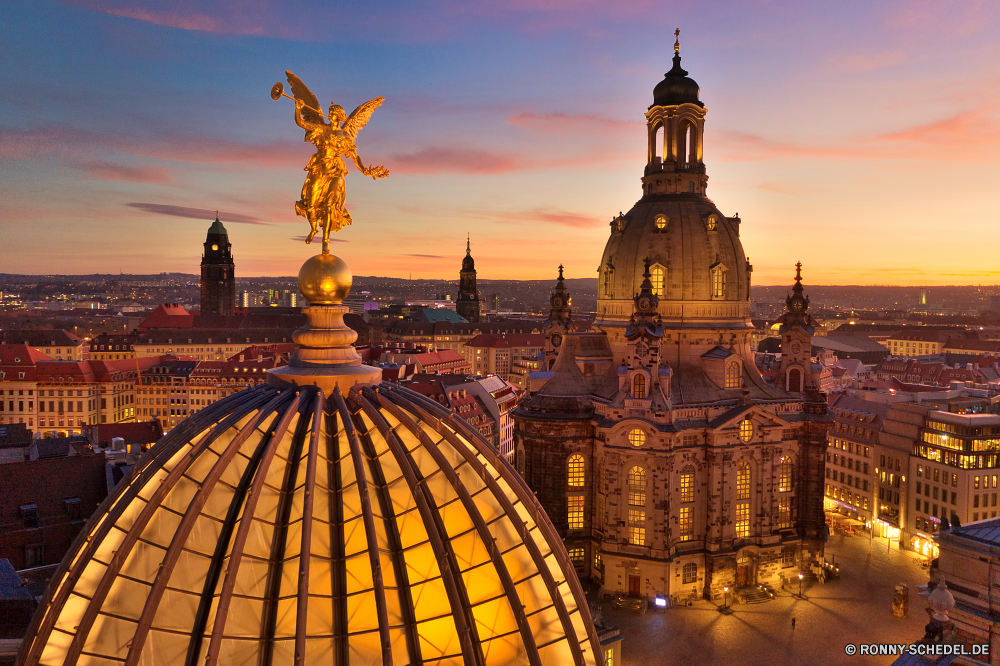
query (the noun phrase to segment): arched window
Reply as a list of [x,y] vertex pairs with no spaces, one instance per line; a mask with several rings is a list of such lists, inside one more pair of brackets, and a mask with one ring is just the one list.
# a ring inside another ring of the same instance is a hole
[[634,376],[633,383],[633,399],[646,399],[646,380],[645,375],[638,373]]
[[647,439],[646,434],[641,428],[635,428],[628,432],[628,442],[634,447],[638,448],[644,445]]
[[736,361],[731,361],[726,368],[725,386],[727,389],[732,388],[739,388],[741,376],[739,363]]
[[574,454],[569,457],[567,464],[567,475],[569,487],[579,488],[584,486],[585,470],[585,462],[583,456],[579,454]]
[[604,296],[607,298],[613,298],[613,278],[614,270],[609,266],[605,268],[604,275]]
[[793,392],[802,392],[802,374],[800,369],[796,368],[791,368],[788,372],[788,385],[787,390]]
[[750,441],[753,436],[753,422],[749,419],[743,419],[739,425],[739,437],[741,441],[745,443]]
[[665,270],[663,266],[657,264],[650,268],[652,288],[653,294],[657,296],[662,297],[664,294]]
[[654,131],[652,138],[653,144],[651,147],[651,163],[662,162],[664,139],[664,129],[662,125],[658,125]]
[[745,461],[739,464],[737,471],[736,480],[736,500],[749,500],[750,496],[750,463]]
[[694,501],[694,468],[689,465],[684,468],[681,472],[680,479],[680,501],[685,503]]
[[628,502],[630,506],[645,507],[646,501],[646,475],[643,468],[637,466],[630,469],[628,476]]
[[726,270],[720,266],[712,269],[712,289],[713,297],[720,298],[725,296],[726,280]]
[[697,564],[693,562],[689,562],[683,566],[682,573],[682,584],[686,584],[695,583],[697,580]]
[[636,466],[629,471],[628,478],[628,501],[629,505],[628,516],[628,541],[635,545],[645,545],[645,529],[646,475],[644,470],[640,467]]
[[792,472],[793,468],[791,458],[786,456],[780,459],[778,466],[778,492],[788,492],[792,491]]

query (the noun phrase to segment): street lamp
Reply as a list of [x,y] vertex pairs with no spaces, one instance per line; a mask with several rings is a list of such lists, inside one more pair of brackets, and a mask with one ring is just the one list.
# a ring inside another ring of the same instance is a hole
[[728,586],[724,586],[724,609],[728,609],[728,591],[729,587]]
[[802,598],[802,586],[803,574],[799,572],[798,576],[799,582],[799,592],[798,594],[799,598]]

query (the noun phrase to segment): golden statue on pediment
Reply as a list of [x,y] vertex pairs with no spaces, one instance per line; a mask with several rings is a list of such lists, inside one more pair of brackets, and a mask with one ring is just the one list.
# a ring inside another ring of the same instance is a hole
[[316,153],[312,155],[304,169],[307,173],[300,199],[295,205],[296,213],[309,221],[311,230],[306,239],[308,245],[322,227],[324,253],[328,253],[329,234],[353,223],[350,214],[346,208],[345,178],[347,170],[344,158],[352,159],[360,172],[375,179],[386,177],[390,172],[383,166],[365,167],[357,151],[355,141],[358,134],[385,98],[379,97],[360,105],[348,117],[340,105],[331,103],[327,115],[320,111],[318,99],[300,79],[290,71],[286,71],[287,79],[294,97],[285,94],[283,86],[279,81],[271,88],[271,97],[276,100],[283,96],[295,101],[295,123],[305,131],[305,140],[316,145]]

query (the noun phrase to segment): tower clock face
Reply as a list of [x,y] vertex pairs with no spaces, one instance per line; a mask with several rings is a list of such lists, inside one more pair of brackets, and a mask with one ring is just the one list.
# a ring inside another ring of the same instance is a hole
[[637,357],[645,357],[648,352],[648,347],[644,343],[640,342],[636,346],[635,350]]
[[214,244],[210,247],[213,251],[217,251],[219,248],[220,247],[216,244]]
[[638,307],[642,310],[648,310],[650,307],[650,300],[647,298],[641,298],[638,302]]
[[561,344],[562,340],[562,336],[560,334],[556,334],[552,336],[552,343],[554,347],[559,347]]
[[558,297],[554,297],[552,302],[554,307],[561,307],[563,304],[562,298]]

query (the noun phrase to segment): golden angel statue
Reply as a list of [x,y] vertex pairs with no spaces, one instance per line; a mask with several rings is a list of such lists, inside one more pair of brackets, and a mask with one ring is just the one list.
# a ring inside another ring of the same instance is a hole
[[296,124],[305,130],[305,141],[313,143],[317,148],[304,169],[307,173],[300,199],[295,205],[296,213],[309,221],[311,230],[305,241],[309,244],[322,226],[324,251],[326,251],[331,233],[351,224],[352,220],[345,204],[345,178],[347,171],[344,157],[352,159],[360,172],[375,179],[386,177],[390,172],[383,166],[365,167],[358,154],[354,139],[385,98],[379,97],[360,105],[347,117],[342,106],[331,103],[328,114],[320,112],[318,99],[292,71],[286,71],[287,79],[294,97],[284,95],[281,83],[276,83],[271,92],[272,98],[289,97],[296,102],[294,119]]

